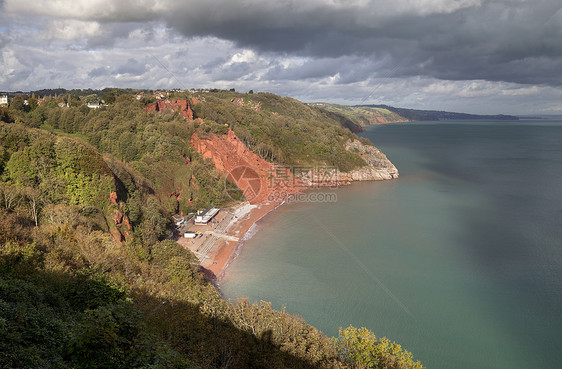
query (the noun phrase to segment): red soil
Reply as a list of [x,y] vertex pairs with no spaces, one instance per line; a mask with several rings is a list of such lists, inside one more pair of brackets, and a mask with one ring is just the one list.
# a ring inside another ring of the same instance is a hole
[[273,201],[272,196],[279,198],[279,193],[288,194],[300,191],[303,187],[302,183],[294,177],[290,171],[283,167],[277,166],[264,160],[247,148],[229,128],[228,134],[220,137],[214,136],[207,139],[202,139],[193,134],[191,142],[193,147],[206,158],[212,159],[215,166],[218,170],[226,174],[228,179],[236,184],[242,191],[247,200],[253,204],[269,201]]
[[110,201],[113,203],[117,205],[118,204],[118,200],[117,193],[114,191],[110,193]]
[[115,229],[109,231],[113,236],[117,242],[122,242],[127,240],[129,236],[129,232],[127,231],[132,229],[128,218],[120,210],[122,208],[116,192],[115,191],[110,193],[109,197],[111,202],[118,206],[116,207],[113,219]]
[[144,110],[158,112],[169,110],[173,111],[177,111],[186,118],[193,121],[193,112],[191,108],[191,105],[188,100],[182,99],[184,100],[161,100],[154,103],[146,106]]

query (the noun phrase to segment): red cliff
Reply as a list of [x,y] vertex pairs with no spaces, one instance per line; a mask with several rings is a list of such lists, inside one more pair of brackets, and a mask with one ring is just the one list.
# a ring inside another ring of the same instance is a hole
[[119,200],[116,192],[111,192],[109,196],[110,200],[114,204],[118,206],[115,210],[113,220],[114,225],[110,227],[110,233],[112,234],[116,241],[120,242],[127,241],[129,236],[129,232],[127,232],[132,230],[129,220],[126,215],[119,210],[122,209],[122,204]]
[[303,183],[294,177],[289,170],[283,167],[277,166],[264,160],[247,148],[230,128],[227,134],[221,137],[213,136],[207,139],[202,139],[193,134],[191,142],[193,147],[206,158],[210,158],[218,170],[226,174],[228,179],[236,184],[250,203],[281,200],[284,195],[297,192],[302,189]]
[[180,100],[162,100],[146,106],[144,110],[158,112],[166,111],[170,110],[175,112],[176,111],[180,113],[180,114],[188,119],[193,120],[193,113],[190,102],[187,100],[184,99]]

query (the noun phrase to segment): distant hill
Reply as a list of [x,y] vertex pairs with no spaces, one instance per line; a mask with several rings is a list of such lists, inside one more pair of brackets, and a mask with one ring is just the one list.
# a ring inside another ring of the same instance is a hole
[[339,120],[341,125],[355,132],[361,131],[362,127],[377,124],[411,121],[409,119],[384,107],[360,106],[352,106],[324,103],[310,103],[309,105],[326,111],[330,113],[330,116]]
[[353,108],[368,108],[385,109],[405,118],[410,121],[427,121],[450,120],[519,120],[517,116],[499,114],[501,115],[480,115],[430,110],[421,110],[401,108],[397,108],[385,105],[360,105]]

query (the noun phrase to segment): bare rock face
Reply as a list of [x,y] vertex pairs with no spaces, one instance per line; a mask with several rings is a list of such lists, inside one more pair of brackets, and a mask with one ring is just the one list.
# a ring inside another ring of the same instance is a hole
[[114,225],[110,226],[110,232],[118,243],[123,242],[129,240],[129,233],[132,229],[131,225],[127,216],[120,210],[123,210],[123,203],[121,203],[116,192],[115,191],[110,193],[109,197],[111,201],[115,206],[113,221]]
[[182,99],[184,100],[161,100],[154,103],[146,106],[144,110],[158,112],[169,110],[179,112],[181,115],[190,120],[193,120],[193,112],[191,108],[191,105],[188,100]]
[[315,169],[300,174],[299,179],[311,187],[318,186],[337,186],[349,184],[354,181],[388,180],[398,178],[399,174],[397,169],[390,161],[385,154],[375,147],[370,145],[366,145],[357,140],[351,140],[346,143],[346,150],[356,153],[362,157],[365,162],[365,165],[357,169],[347,172],[343,172],[336,169],[323,168]]
[[244,98],[236,98],[236,97],[231,100],[231,102],[234,104],[238,106],[246,106],[256,111],[261,111],[261,102],[256,102],[258,103],[251,101],[246,102],[245,103]]
[[111,191],[109,198],[110,196],[110,201],[116,205],[118,204],[118,197],[116,192],[114,190],[112,193]]
[[286,193],[293,193],[302,190],[302,184],[295,179],[290,171],[285,168],[277,166],[261,158],[246,147],[230,128],[228,134],[221,136],[214,136],[204,139],[192,134],[191,145],[204,157],[212,160],[217,170],[226,174],[228,179],[237,185],[250,203],[257,203],[268,200],[276,192],[282,191]]
[[343,176],[347,175],[351,176],[352,180],[358,181],[367,180],[382,180],[398,178],[399,174],[397,169],[384,154],[377,148],[373,146],[363,144],[358,140],[350,140],[346,145],[346,150],[356,152],[364,159],[367,164],[367,166],[357,169],[347,173],[342,173]]

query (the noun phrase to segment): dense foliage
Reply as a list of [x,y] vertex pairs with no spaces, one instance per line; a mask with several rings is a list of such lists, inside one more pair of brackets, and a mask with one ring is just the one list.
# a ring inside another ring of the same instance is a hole
[[358,329],[352,326],[345,329],[340,328],[338,337],[331,340],[341,357],[356,367],[364,368],[402,368],[423,369],[422,365],[418,362],[414,362],[412,354],[404,350],[400,345],[385,338],[378,339],[373,333],[365,328]]
[[[206,280],[194,256],[174,242],[166,239],[170,216],[178,211],[186,212],[211,204],[225,205],[224,178],[190,146],[191,135],[220,134],[225,130],[223,119],[230,114],[245,113],[249,118],[228,120],[228,124],[266,158],[276,154],[285,163],[328,163],[342,167],[352,166],[357,157],[343,155],[338,162],[325,147],[334,144],[333,153],[340,153],[341,145],[351,134],[332,121],[326,123],[330,128],[321,127],[322,113],[294,101],[264,94],[253,94],[251,98],[262,105],[262,112],[229,103],[227,92],[205,95],[195,109],[204,121],[187,121],[175,112],[149,113],[142,108],[147,101],[112,91],[106,91],[113,104],[96,110],[85,107],[77,96],[67,96],[64,101],[54,100],[38,105],[19,105],[2,110],[0,126],[0,367],[35,368],[42,367],[71,368],[151,368],[345,367],[418,368],[407,353],[372,336],[366,349],[360,340],[330,339],[301,319],[273,309],[269,303],[252,304],[243,299],[233,303],[223,300],[215,287]],[[309,140],[305,149],[298,151],[290,135]],[[365,355],[375,354],[378,361],[358,359],[365,349]],[[323,136],[316,146],[311,138]],[[181,196],[169,196],[173,192],[181,192]]]

